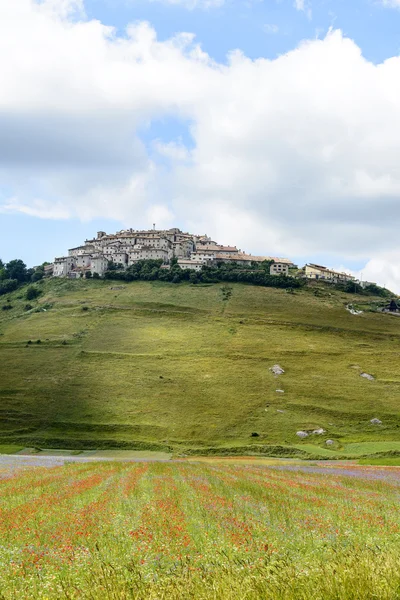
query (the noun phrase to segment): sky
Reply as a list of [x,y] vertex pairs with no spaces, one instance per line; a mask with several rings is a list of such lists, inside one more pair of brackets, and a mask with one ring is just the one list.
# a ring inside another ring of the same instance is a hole
[[29,266],[52,260],[102,230],[112,233],[122,228],[177,227],[189,232],[207,234],[220,243],[235,245],[251,254],[289,257],[301,266],[307,261],[347,270],[400,293],[400,39],[400,0],[0,0],[0,259],[22,258]]

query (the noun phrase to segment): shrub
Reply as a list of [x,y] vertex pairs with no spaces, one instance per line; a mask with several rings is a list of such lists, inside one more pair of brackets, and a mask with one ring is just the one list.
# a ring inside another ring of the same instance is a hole
[[5,279],[0,281],[0,296],[4,295],[17,289],[18,285],[18,280],[16,279]]
[[7,305],[3,305],[2,308],[3,311],[11,310],[13,307],[12,308],[11,304],[5,304]]
[[95,272],[95,274],[94,272],[92,276],[93,278],[94,279],[100,279],[100,277],[99,273]]
[[25,311],[29,311],[32,310],[33,306],[30,304],[26,304],[24,308]]
[[27,300],[32,300],[37,298],[40,294],[39,290],[33,286],[29,286],[26,292],[26,294],[25,296]]

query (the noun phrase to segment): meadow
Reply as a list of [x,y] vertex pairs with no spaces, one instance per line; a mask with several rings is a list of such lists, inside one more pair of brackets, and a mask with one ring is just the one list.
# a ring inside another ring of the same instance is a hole
[[210,461],[206,463],[117,463],[73,464],[50,469],[40,468],[4,473],[0,483],[0,597],[4,600],[38,599],[47,600],[159,599],[288,600],[395,600],[400,595],[400,542],[399,471],[392,468],[342,466],[324,474],[292,466],[293,471],[259,464]]
[[[399,359],[400,319],[369,310],[380,299],[346,294],[325,286],[309,287],[291,294],[283,290],[231,283],[228,295],[224,284],[198,285],[152,282],[124,282],[51,280],[35,284],[41,294],[27,311],[24,287],[1,299],[12,308],[0,314],[0,444],[5,447],[67,448],[74,450],[118,448],[182,454],[255,454],[328,458],[378,455],[400,452],[400,363]],[[312,431],[323,427],[327,434],[300,439],[295,435],[298,430]],[[345,308],[350,301],[366,308],[361,316],[351,315]],[[277,378],[268,369],[278,362],[286,372]],[[374,382],[360,377],[363,371],[375,376]],[[378,427],[369,423],[374,417],[383,421]],[[327,448],[328,438],[335,442]]]

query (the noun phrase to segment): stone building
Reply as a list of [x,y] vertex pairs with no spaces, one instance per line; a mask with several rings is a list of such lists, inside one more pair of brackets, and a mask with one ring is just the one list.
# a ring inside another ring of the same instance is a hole
[[354,277],[346,273],[342,272],[338,272],[323,266],[310,263],[305,266],[305,277],[308,279],[312,279],[325,281],[333,283],[345,283],[349,281],[355,281]]
[[[267,257],[247,255],[235,246],[226,246],[218,244],[206,235],[197,235],[184,232],[177,228],[172,228],[165,230],[156,230],[155,226],[150,230],[143,230],[125,229],[110,235],[103,231],[98,231],[96,237],[85,241],[83,245],[70,249],[67,256],[56,258],[54,264],[54,276],[76,278],[84,276],[88,272],[104,275],[110,263],[126,268],[140,260],[161,260],[163,265],[168,266],[173,258],[177,258],[179,267],[193,269],[199,271],[206,264],[235,261],[239,264],[246,265],[271,259]],[[283,263],[292,264],[286,259],[275,259],[280,266],[276,268],[277,274],[284,272],[286,268]]]

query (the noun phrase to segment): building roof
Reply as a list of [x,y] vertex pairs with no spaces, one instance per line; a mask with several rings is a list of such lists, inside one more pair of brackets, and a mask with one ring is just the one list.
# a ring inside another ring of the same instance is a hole
[[343,272],[339,272],[317,264],[310,263],[305,266],[314,269],[319,270],[323,272],[343,277],[344,276],[350,279],[355,279],[355,277],[347,273]]
[[201,250],[202,251],[226,252],[232,253],[231,252],[239,253],[239,250],[235,247],[225,246],[221,245],[210,244],[206,245],[202,245]]
[[239,253],[236,255],[229,254],[220,252],[215,254],[217,261],[218,259],[231,260],[232,262],[241,261],[245,261],[262,262],[269,259],[267,257],[259,256],[255,256],[242,253]]
[[85,248],[88,246],[93,246],[93,244],[88,243],[74,248],[69,249],[69,251],[77,250]]

